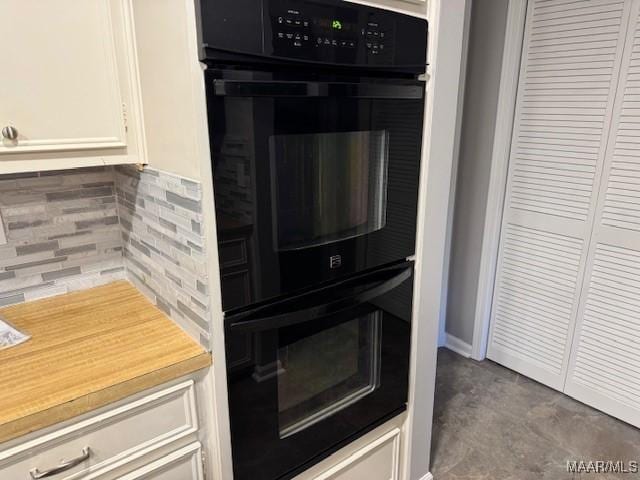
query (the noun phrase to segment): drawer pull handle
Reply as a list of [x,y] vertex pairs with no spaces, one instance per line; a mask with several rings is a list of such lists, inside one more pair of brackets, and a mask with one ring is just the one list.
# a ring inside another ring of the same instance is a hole
[[89,459],[91,452],[90,447],[85,447],[82,451],[82,455],[76,458],[67,461],[63,461],[57,466],[47,470],[40,471],[36,468],[30,471],[31,478],[35,480],[46,478],[68,470],[80,464]]

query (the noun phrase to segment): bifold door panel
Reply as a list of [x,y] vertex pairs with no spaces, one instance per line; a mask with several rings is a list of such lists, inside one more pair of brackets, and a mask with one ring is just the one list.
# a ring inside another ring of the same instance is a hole
[[633,1],[610,137],[607,149],[581,299],[565,391],[576,398],[635,425],[640,425],[640,11],[640,2]]
[[488,357],[541,382],[636,425],[640,423],[640,297],[640,0],[529,0],[498,264],[494,296]]

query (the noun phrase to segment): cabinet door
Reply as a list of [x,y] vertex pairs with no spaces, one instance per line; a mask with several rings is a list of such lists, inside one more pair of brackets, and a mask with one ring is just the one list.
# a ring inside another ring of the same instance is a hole
[[585,278],[565,390],[569,395],[640,428],[640,10],[640,0],[634,1],[613,118],[612,134],[608,145]]
[[317,476],[312,480],[399,480],[400,429],[396,428],[372,442],[330,469]]
[[111,16],[110,0],[59,0],[48,2],[36,0],[3,0],[1,11],[0,45],[4,45],[0,59],[1,80],[0,97],[0,127],[13,126],[19,135],[15,141],[2,137],[0,152],[30,152],[60,150],[75,150],[120,147],[126,146],[123,111],[117,66],[114,33]]
[[562,1],[530,0],[528,6],[522,61],[511,150],[507,193],[503,218],[502,234],[492,312],[488,358],[559,390],[564,387],[572,337],[608,139],[630,12],[630,3],[617,0]]

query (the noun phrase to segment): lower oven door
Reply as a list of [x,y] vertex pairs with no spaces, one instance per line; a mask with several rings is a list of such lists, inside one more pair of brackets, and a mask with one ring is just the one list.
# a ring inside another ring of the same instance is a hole
[[410,343],[410,325],[413,263],[407,262],[387,268],[226,319],[227,360],[230,416],[235,480],[263,480],[288,479],[405,409],[407,398]]

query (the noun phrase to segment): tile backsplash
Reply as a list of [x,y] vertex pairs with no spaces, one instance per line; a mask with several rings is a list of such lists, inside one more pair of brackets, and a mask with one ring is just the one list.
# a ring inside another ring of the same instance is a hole
[[8,305],[87,288],[126,278],[192,336],[206,346],[210,335],[208,286],[202,222],[202,191],[198,183],[149,168],[140,173],[132,166],[87,168],[50,172],[0,175],[0,210],[7,239],[7,245],[0,245],[0,306]]
[[120,230],[117,213],[113,171],[109,168],[101,167],[55,172],[0,175],[0,210],[7,239],[7,245],[0,245],[0,306],[36,299],[95,286],[125,277]]
[[118,212],[122,229],[125,265],[129,279],[162,310],[205,346],[209,344],[209,300],[206,270],[206,259],[202,229],[202,194],[200,184],[192,181],[149,168],[141,172],[130,166],[118,166],[115,170]]

